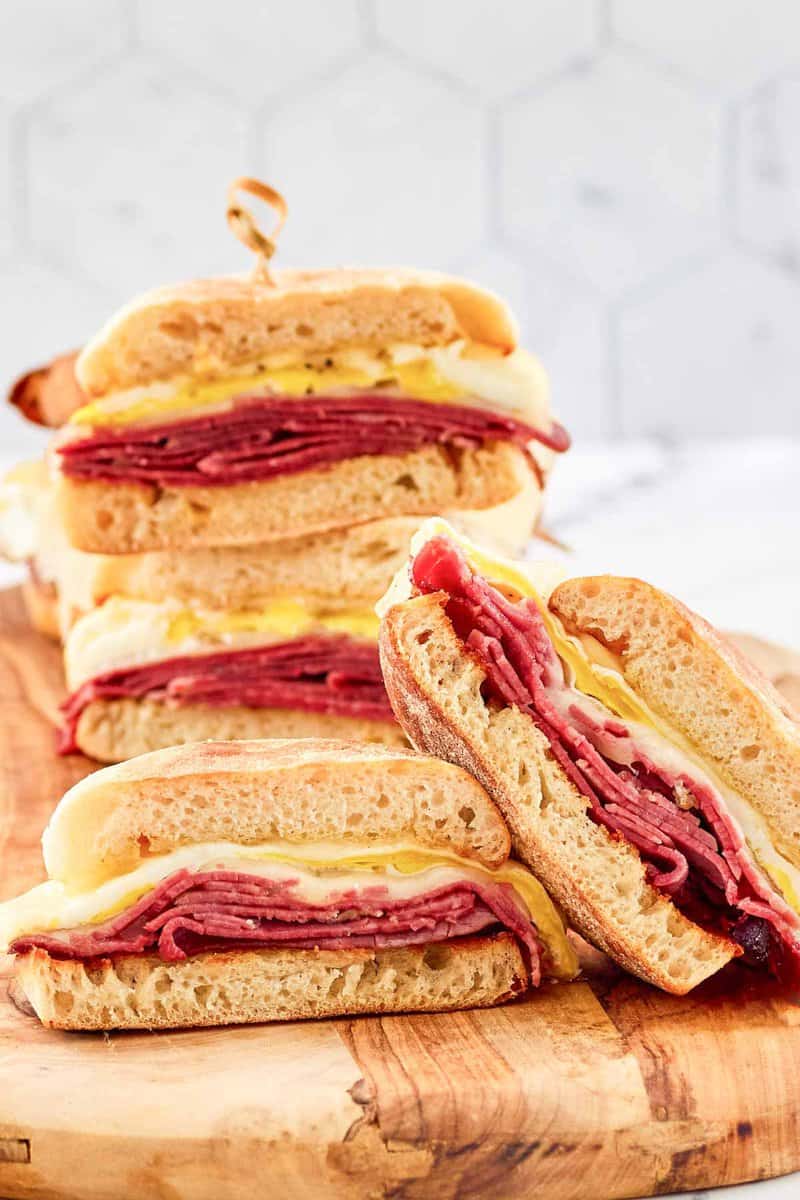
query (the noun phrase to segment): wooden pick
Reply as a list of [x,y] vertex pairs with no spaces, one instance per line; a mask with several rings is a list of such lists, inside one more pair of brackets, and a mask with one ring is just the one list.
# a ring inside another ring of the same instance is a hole
[[[256,255],[254,278],[273,287],[275,282],[270,269],[270,261],[275,252],[277,240],[288,214],[287,202],[278,191],[256,179],[249,177],[237,177],[228,188],[226,216],[230,228],[239,241]],[[239,201],[239,192],[247,192],[261,200],[277,214],[277,220],[270,234],[266,235],[259,227],[251,211]]]

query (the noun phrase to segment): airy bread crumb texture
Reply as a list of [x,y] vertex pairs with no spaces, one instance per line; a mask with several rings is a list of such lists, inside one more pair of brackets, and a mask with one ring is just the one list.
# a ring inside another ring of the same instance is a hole
[[334,738],[395,746],[408,744],[401,727],[393,721],[382,721],[289,709],[267,708],[189,706],[174,708],[156,701],[125,698],[118,700],[100,700],[91,702],[82,713],[77,725],[76,740],[83,753],[100,762],[117,763],[151,751],[171,746],[211,740],[245,740],[269,738]]
[[442,608],[442,596],[419,597],[390,610],[381,627],[381,654],[384,678],[396,715],[416,746],[471,771],[498,804],[510,826],[514,851],[531,869],[563,909],[574,928],[633,973],[672,993],[683,994],[720,968],[733,956],[733,945],[690,922],[646,881],[644,866],[636,850],[589,819],[586,801],[555,762],[544,734],[519,709],[486,704],[480,690],[485,677],[481,668],[460,642]]
[[528,481],[527,461],[521,448],[507,442],[493,442],[475,449],[433,445],[402,455],[364,455],[340,461],[328,468],[280,476],[270,480],[216,487],[168,487],[59,478],[57,500],[68,539],[78,549],[99,554],[123,554],[207,546],[246,545],[298,537],[392,516],[432,515],[444,511],[492,508],[514,497]]
[[91,561],[92,593],[97,603],[113,593],[154,601],[174,599],[188,605],[203,605],[232,610],[258,607],[279,595],[311,597],[328,605],[361,603],[371,606],[379,599],[407,556],[409,542],[420,521],[414,517],[397,517],[373,521],[344,529],[250,546],[201,547],[177,555],[168,552],[126,556],[107,556]]
[[137,298],[114,317],[80,355],[76,370],[82,387],[91,395],[151,383],[215,366],[219,369],[248,365],[265,356],[290,353],[296,360],[345,347],[383,346],[401,342],[425,346],[446,344],[464,335],[508,351],[516,344],[517,328],[503,301],[464,280],[410,270],[344,269],[275,272],[275,287],[261,284],[251,278],[225,277],[163,288]]
[[341,844],[409,844],[475,859],[491,869],[505,862],[510,848],[509,833],[497,808],[474,778],[446,763],[399,748],[322,739],[204,742],[154,752],[93,774],[75,786],[52,818],[46,837],[46,865],[51,876],[77,887],[100,869],[105,878],[133,869],[145,858],[191,843],[229,841],[243,846],[281,840],[296,843],[328,841]]
[[153,956],[123,956],[94,963],[52,959],[42,950],[34,950],[16,960],[17,978],[41,1022],[49,1027],[67,1030],[149,1029],[210,1026],[389,1012],[439,1011],[495,1005],[525,990],[529,979],[517,941],[509,934],[499,934],[493,937],[461,939],[425,946],[376,950],[259,950],[200,955],[178,963],[166,963]]
[[726,784],[746,797],[767,820],[774,843],[791,862],[800,867],[800,726],[786,701],[741,653],[711,626],[672,597],[639,580],[606,576],[568,580],[554,591],[549,604],[569,630],[591,634],[619,656],[624,676],[651,708],[692,743],[704,761],[712,765]]

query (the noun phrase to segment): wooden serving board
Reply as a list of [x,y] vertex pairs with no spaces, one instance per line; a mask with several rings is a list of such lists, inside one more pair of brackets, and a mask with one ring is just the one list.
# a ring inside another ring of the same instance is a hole
[[[775,985],[735,966],[687,998],[671,998],[622,975],[599,954],[584,951],[585,980],[570,985],[546,986],[529,999],[495,1010],[450,1015],[376,1018],[159,1034],[80,1035],[49,1032],[11,998],[9,960],[0,971],[0,1195],[7,1197],[68,1197],[72,1200],[221,1200],[258,1197],[390,1198],[394,1200],[533,1197],[562,1200],[640,1196],[768,1177],[800,1168],[800,1007]],[[29,629],[16,592],[0,593],[0,896],[12,895],[42,878],[37,838],[63,790],[92,768],[85,759],[58,759],[53,752],[52,719],[62,689],[58,651]],[[797,684],[792,663],[779,653],[770,667],[790,691]]]

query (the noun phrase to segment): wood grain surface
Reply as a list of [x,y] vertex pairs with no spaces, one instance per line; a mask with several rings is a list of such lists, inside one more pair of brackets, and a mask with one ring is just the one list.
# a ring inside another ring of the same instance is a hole
[[[45,1031],[12,993],[9,961],[0,962],[0,1196],[63,1197],[72,1200],[250,1200],[254,1197],[414,1200],[458,1198],[580,1200],[659,1194],[771,1176],[800,1168],[800,1007],[775,985],[735,966],[685,999],[670,998],[622,975],[597,953],[583,949],[584,979],[572,985],[545,987],[527,1000],[494,1010],[434,1016],[375,1018],[161,1034],[73,1035]],[[12,895],[42,877],[37,840],[49,813],[65,788],[92,768],[83,758],[59,759],[53,753],[52,717],[62,691],[57,651],[28,628],[16,593],[0,594],[0,735],[3,745],[0,791],[0,895]],[[796,688],[800,674],[788,656],[761,644],[770,674]]]

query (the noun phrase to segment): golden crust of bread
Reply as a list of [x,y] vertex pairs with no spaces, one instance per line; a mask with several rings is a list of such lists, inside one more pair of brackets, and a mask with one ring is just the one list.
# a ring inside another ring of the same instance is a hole
[[568,630],[590,634],[617,654],[622,674],[652,709],[694,746],[697,752],[733,790],[741,794],[768,822],[773,842],[789,860],[800,867],[800,726],[797,715],[762,673],[708,623],[669,594],[637,579],[602,576],[567,580],[554,590],[549,605]]
[[45,366],[34,369],[16,380],[8,394],[8,402],[19,410],[29,421],[49,427],[58,427],[66,423],[75,411],[87,403],[87,397],[78,383],[75,374],[75,366],[79,351],[75,351],[57,357]]
[[544,734],[519,709],[488,707],[480,693],[485,674],[455,633],[442,607],[445,597],[440,593],[415,598],[391,608],[381,624],[380,648],[384,679],[396,716],[417,748],[470,770],[496,802],[510,826],[514,851],[532,870],[564,912],[574,928],[634,974],[669,992],[684,994],[726,964],[736,952],[731,942],[706,932],[687,919],[646,881],[644,865],[635,849],[589,819],[586,801],[553,758]]
[[76,549],[103,554],[120,554],[221,545],[243,545],[305,536],[391,516],[415,516],[460,509],[489,509],[512,498],[528,483],[529,469],[523,451],[514,444],[496,441],[471,450],[431,445],[403,455],[369,455],[346,459],[327,468],[276,477],[272,480],[219,487],[164,487],[59,478],[57,498],[67,537]]
[[267,708],[188,706],[174,708],[156,701],[127,699],[93,701],[85,708],[77,724],[76,741],[84,755],[104,763],[118,763],[155,750],[194,742],[234,740],[320,738],[403,746],[407,744],[403,730],[393,721],[382,721],[289,709]]
[[[258,544],[186,548],[179,554],[155,551],[141,554],[84,555],[74,550],[59,579],[67,627],[87,608],[116,594],[151,601],[175,599],[187,605],[232,610],[261,607],[277,596],[306,597],[325,604],[374,606],[406,559],[411,538],[421,522],[419,515],[381,518],[344,528]],[[496,508],[451,515],[483,544],[500,541],[509,553],[522,552],[538,515],[541,495],[534,472],[529,470],[526,486],[512,500]]]
[[378,950],[260,950],[198,955],[181,962],[167,963],[153,956],[129,955],[88,965],[78,961],[55,960],[39,948],[17,958],[16,977],[41,1022],[48,1027],[67,1030],[145,1029],[195,1027],[392,1012],[437,1011],[491,1006],[526,991],[530,980],[516,938],[503,932],[494,936],[456,939],[448,943]]
[[97,604],[114,594],[155,602],[174,599],[186,605],[231,610],[262,607],[277,596],[304,597],[332,605],[373,607],[407,556],[410,539],[420,523],[416,517],[389,517],[343,529],[250,545],[200,547],[178,554],[158,552],[140,554],[88,556],[81,566],[80,595]]
[[234,367],[257,361],[259,357],[296,350],[299,355],[324,353],[345,346],[368,346],[407,342],[431,347],[465,337],[510,351],[517,345],[517,326],[505,303],[491,293],[467,281],[439,274],[405,269],[344,268],[312,271],[280,270],[274,273],[275,287],[248,277],[224,277],[162,288],[135,299],[112,318],[82,352],[77,363],[77,379],[90,397],[188,374],[200,369]]
[[332,740],[273,740],[194,743],[153,752],[94,773],[74,786],[59,803],[42,840],[48,876],[79,888],[135,869],[144,858],[193,843],[225,841],[246,845],[272,841],[362,843],[407,843],[469,857],[492,869],[504,863],[510,851],[509,835],[498,809],[475,780],[455,767],[404,749]]

